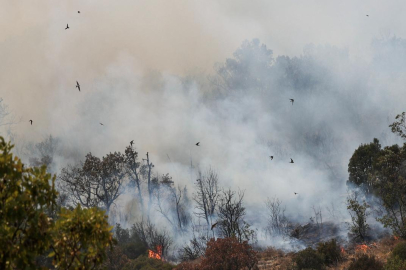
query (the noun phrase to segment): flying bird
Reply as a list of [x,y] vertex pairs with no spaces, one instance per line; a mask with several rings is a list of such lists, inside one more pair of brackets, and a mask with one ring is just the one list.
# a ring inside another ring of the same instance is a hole
[[68,23],[65,29],[65,30],[69,29]]
[[290,99],[290,100],[293,106],[294,100],[295,99]]
[[211,231],[212,230],[217,226],[218,222],[214,223],[211,227]]
[[369,15],[365,15],[368,17],[369,17]]
[[30,121],[32,126],[33,121],[34,120],[29,120],[29,123]]
[[299,194],[295,192],[294,192],[295,195]]
[[200,142],[199,142],[194,145],[199,146]]
[[270,156],[270,159],[273,160],[273,156]]
[[80,11],[77,12],[80,13]]
[[291,159],[290,163],[294,163],[293,159],[291,158],[289,159]]
[[77,80],[76,83],[77,81],[76,88],[78,88],[79,92],[80,90],[80,85]]
[[104,124],[102,123],[99,124],[104,126]]
[[131,147],[132,146],[134,142],[134,140],[133,140],[131,141],[130,142]]

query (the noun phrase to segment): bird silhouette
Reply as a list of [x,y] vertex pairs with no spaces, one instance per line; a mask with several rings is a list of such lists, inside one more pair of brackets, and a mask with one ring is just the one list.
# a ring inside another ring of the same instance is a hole
[[65,29],[65,30],[69,29],[68,23]]
[[294,163],[293,159],[291,158],[289,159],[291,159],[290,163]]
[[294,100],[295,99],[290,99],[290,100],[293,106]]
[[32,126],[33,121],[34,120],[29,120],[29,123],[30,121]]
[[273,156],[270,156],[270,159],[273,160]]
[[214,223],[211,227],[211,231],[212,230],[217,226],[218,222]]
[[80,11],[77,12],[80,13]]
[[295,195],[299,194],[295,192],[294,192]]
[[199,142],[194,145],[199,146],[200,142]]
[[134,142],[134,140],[133,140],[131,141],[130,142],[131,147],[132,146]]
[[104,126],[104,124],[102,123],[99,124]]
[[365,15],[368,17],[369,17],[369,15]]
[[77,81],[76,88],[78,88],[79,92],[80,90],[80,85],[77,80],[76,83]]

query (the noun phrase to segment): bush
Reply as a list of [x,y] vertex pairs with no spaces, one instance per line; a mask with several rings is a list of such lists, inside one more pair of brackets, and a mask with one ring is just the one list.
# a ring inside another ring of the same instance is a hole
[[199,269],[210,270],[220,270],[224,269],[233,270],[247,269],[249,270],[254,268],[258,261],[257,257],[257,253],[246,241],[241,243],[234,237],[232,238],[225,238],[223,239],[219,238],[215,240],[211,239],[207,244],[207,248]]
[[389,258],[384,268],[386,270],[393,270],[406,269],[406,261],[401,259],[397,256],[395,256],[390,258]]
[[297,269],[300,270],[305,269],[320,270],[324,269],[323,261],[323,256],[310,247],[307,248],[299,252],[294,256],[293,260],[296,265]]
[[402,243],[397,244],[394,248],[392,252],[391,257],[397,257],[401,260],[406,261],[406,242],[402,242]]
[[123,253],[130,259],[135,259],[139,257],[141,255],[146,254],[147,250],[147,249],[144,244],[140,241],[137,241],[135,240],[128,243],[126,243],[122,245],[121,246]]
[[355,259],[356,260],[351,263],[348,270],[383,270],[383,264],[374,257],[376,256],[369,256],[365,254],[362,255]]
[[182,262],[181,264],[177,265],[178,266],[174,269],[177,270],[200,270],[200,266],[198,264],[191,262]]
[[337,244],[336,239],[332,239],[332,240],[327,242],[321,243],[318,244],[317,251],[323,258],[324,264],[329,265],[335,264],[336,263],[342,259],[341,250],[339,246]]
[[146,256],[142,255],[137,258],[137,259],[133,260],[126,264],[122,270],[154,270],[158,269],[163,270],[170,270],[174,268],[174,266],[170,264],[163,261],[157,259],[149,258]]

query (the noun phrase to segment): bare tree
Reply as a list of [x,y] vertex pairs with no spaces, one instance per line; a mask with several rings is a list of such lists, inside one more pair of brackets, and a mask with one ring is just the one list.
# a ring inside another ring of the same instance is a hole
[[235,237],[241,242],[255,239],[255,232],[250,229],[250,225],[244,220],[245,214],[246,216],[245,208],[243,205],[244,192],[239,190],[237,195],[235,191],[230,190],[223,190],[219,200],[218,215],[218,221],[217,230],[221,236],[227,238],[231,237]]
[[124,158],[121,154],[114,152],[116,153],[111,153],[104,157],[101,160],[90,153],[86,156],[86,160],[82,165],[76,166],[69,166],[63,169],[59,177],[63,184],[64,189],[73,197],[74,201],[88,207],[102,207],[109,213],[110,207],[121,194],[123,184],[125,179]]
[[186,185],[183,189],[179,186],[176,188],[172,186],[173,184],[172,178],[167,174],[163,175],[162,179],[159,185],[156,189],[157,207],[157,211],[161,213],[166,220],[172,225],[176,232],[184,232],[190,221],[190,216],[187,210],[188,206],[188,201]]
[[197,212],[195,213],[197,217],[203,218],[206,222],[209,229],[213,224],[213,220],[218,203],[220,193],[218,185],[218,176],[215,170],[210,168],[203,174],[199,171],[199,179],[197,179],[195,185],[197,190],[192,199],[196,202],[196,207]]
[[3,103],[3,99],[1,97],[0,100],[0,127],[3,126],[5,126],[15,124],[17,123],[14,118],[11,114],[9,110],[7,105]]
[[142,160],[146,162],[146,172],[145,172],[147,179],[149,200],[148,203],[148,217],[150,213],[150,209],[152,205],[153,197],[153,184],[151,180],[151,177],[152,169],[154,166],[152,162],[150,162],[149,155],[148,151],[146,155],[147,157],[147,158]]
[[138,160],[138,153],[132,145],[131,146],[127,146],[125,150],[125,156],[124,158],[126,171],[129,178],[131,182],[135,184],[138,194],[138,198],[141,205],[141,209],[144,209],[142,190],[141,184],[143,171],[145,171],[145,165],[141,165],[141,164]]
[[205,225],[203,230],[199,225],[192,224],[192,238],[187,245],[183,246],[179,251],[181,258],[182,261],[189,261],[197,259],[203,256],[207,247],[207,243],[210,239],[210,235],[209,230],[208,231]]
[[172,240],[167,231],[163,230],[158,230],[154,224],[148,219],[146,221],[142,219],[140,222],[135,223],[132,227],[132,235],[136,234],[147,247],[151,250],[157,253],[162,252],[162,256],[165,257],[167,253],[168,249],[172,244]]
[[266,206],[268,214],[268,223],[266,228],[267,232],[271,235],[284,235],[288,234],[289,230],[289,222],[285,215],[286,208],[282,206],[282,201],[277,198],[273,198],[273,199],[268,198],[266,202]]

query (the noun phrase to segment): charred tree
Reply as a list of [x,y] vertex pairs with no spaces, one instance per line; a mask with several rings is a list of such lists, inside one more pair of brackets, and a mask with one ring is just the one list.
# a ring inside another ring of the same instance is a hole
[[200,171],[199,174],[199,179],[196,180],[196,192],[194,195],[193,200],[195,201],[196,205],[195,209],[197,210],[195,213],[197,217],[202,218],[207,222],[208,229],[213,225],[213,221],[214,217],[218,204],[220,192],[218,185],[218,175],[213,169],[209,168],[203,175]]

